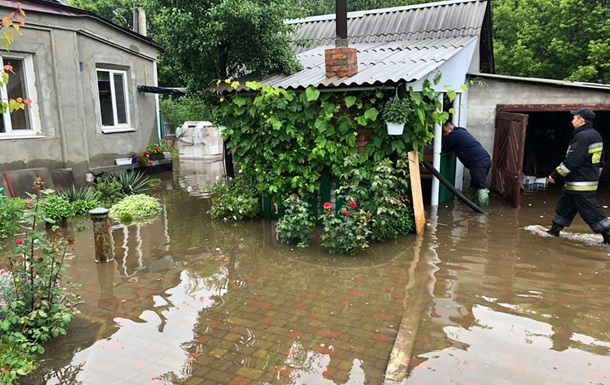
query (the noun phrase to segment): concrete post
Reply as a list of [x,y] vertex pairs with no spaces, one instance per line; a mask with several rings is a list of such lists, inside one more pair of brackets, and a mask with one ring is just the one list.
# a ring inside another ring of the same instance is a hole
[[90,216],[93,223],[94,240],[95,250],[95,258],[96,262],[111,262],[114,258],[112,248],[108,223],[108,210],[102,207],[97,208],[89,211]]

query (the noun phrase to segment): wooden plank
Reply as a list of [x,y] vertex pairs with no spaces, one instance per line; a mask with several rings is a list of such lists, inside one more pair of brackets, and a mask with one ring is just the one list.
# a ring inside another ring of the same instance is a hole
[[417,235],[423,235],[426,221],[424,208],[420,174],[419,159],[418,153],[415,151],[408,152],[411,193],[413,206],[416,230]]

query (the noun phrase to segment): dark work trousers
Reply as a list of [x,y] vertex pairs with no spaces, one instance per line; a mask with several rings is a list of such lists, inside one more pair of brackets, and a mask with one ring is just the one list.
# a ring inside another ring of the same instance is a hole
[[610,228],[610,221],[605,212],[596,201],[596,192],[582,192],[574,193],[563,190],[557,204],[556,211],[552,219],[552,222],[561,226],[566,227],[570,226],[576,214],[579,213],[583,219],[595,233],[601,233]]
[[489,156],[484,158],[477,161],[470,165],[469,170],[471,178],[470,183],[470,188],[478,190],[486,188],[486,181],[489,170],[491,166],[491,160]]

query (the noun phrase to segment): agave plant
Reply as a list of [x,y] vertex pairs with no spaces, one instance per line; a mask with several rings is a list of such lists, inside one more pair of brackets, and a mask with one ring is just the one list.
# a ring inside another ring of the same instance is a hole
[[101,194],[97,191],[87,186],[83,186],[77,189],[73,184],[72,187],[65,189],[58,189],[57,194],[72,203],[78,201],[98,201]]
[[144,192],[149,189],[150,183],[150,178],[145,173],[138,171],[126,171],[124,170],[119,173],[112,176],[121,186],[121,190],[123,194],[128,195],[139,194]]

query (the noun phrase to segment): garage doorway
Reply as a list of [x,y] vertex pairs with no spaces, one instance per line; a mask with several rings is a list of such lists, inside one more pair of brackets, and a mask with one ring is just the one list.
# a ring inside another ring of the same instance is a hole
[[[513,207],[519,207],[523,175],[529,176],[533,178],[545,178],[555,169],[564,158],[574,129],[571,124],[572,116],[569,111],[584,108],[591,108],[596,114],[594,128],[602,135],[607,163],[610,159],[610,105],[561,105],[496,105],[496,124],[494,136],[494,153],[492,169],[492,191],[502,196],[507,203]],[[604,185],[610,185],[610,166],[604,168],[599,182]],[[514,120],[509,125],[510,140],[506,140],[507,120]],[[507,172],[506,168],[508,163],[512,164],[512,169]],[[521,120],[520,125],[515,120]]]

